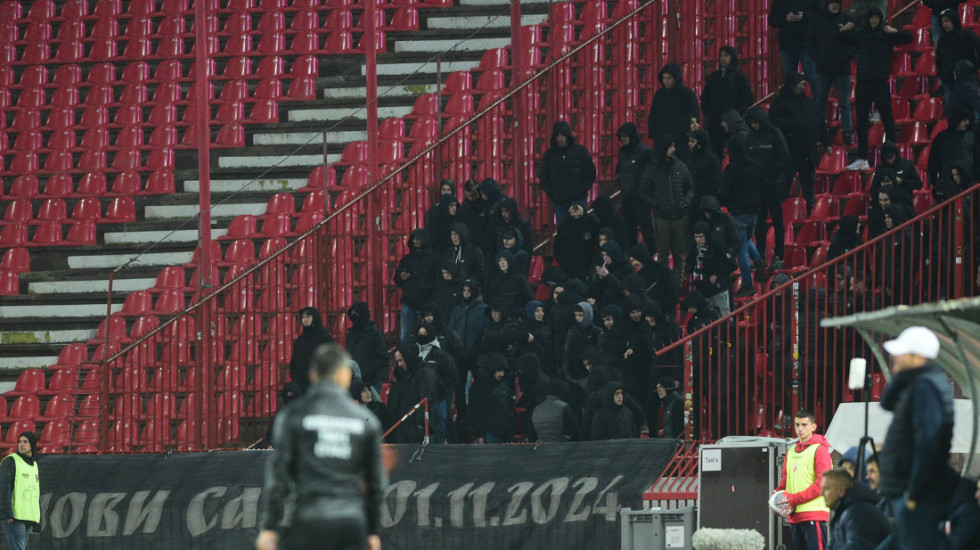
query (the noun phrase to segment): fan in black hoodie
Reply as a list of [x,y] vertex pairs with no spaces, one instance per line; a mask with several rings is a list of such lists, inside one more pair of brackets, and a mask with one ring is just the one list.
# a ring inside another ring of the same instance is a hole
[[440,254],[445,250],[451,246],[449,229],[458,222],[462,220],[458,213],[459,205],[458,199],[453,195],[442,195],[439,200],[438,207],[432,219],[426,219],[425,229],[433,239],[432,247],[435,254]]
[[442,252],[441,258],[444,266],[447,259],[461,269],[460,274],[462,278],[471,278],[482,284],[485,280],[484,256],[481,249],[470,242],[469,231],[468,227],[462,223],[455,223],[450,226],[449,231],[451,246]]
[[616,132],[621,144],[619,150],[616,171],[617,184],[621,192],[622,215],[628,232],[628,239],[622,242],[631,245],[637,243],[637,230],[641,233],[644,241],[649,246],[655,246],[655,232],[652,221],[650,200],[640,190],[640,180],[642,172],[652,153],[651,149],[641,142],[636,126],[631,121],[622,125]]
[[316,348],[323,344],[332,343],[334,339],[322,322],[318,310],[312,307],[302,308],[299,313],[303,327],[302,332],[294,341],[292,357],[290,363],[290,379],[298,384],[301,394],[306,392],[310,385],[309,375],[310,361]]
[[[642,295],[658,303],[664,311],[674,311],[679,299],[680,291],[679,284],[672,270],[665,263],[654,260],[646,246],[638,244],[629,249],[628,256],[631,263],[636,271],[636,275],[642,282]],[[621,280],[622,287],[627,287],[627,280],[633,278],[629,276]],[[639,294],[634,291],[635,286],[629,286],[632,294]]]
[[719,51],[719,68],[707,77],[700,97],[702,109],[708,122],[707,126],[713,149],[719,158],[723,156],[726,136],[721,126],[722,115],[731,108],[738,114],[745,112],[754,102],[754,95],[748,77],[738,67],[738,61],[737,52],[734,47],[726,45],[721,47]]
[[436,255],[431,251],[428,232],[423,229],[415,229],[409,236],[408,241],[410,252],[401,258],[395,271],[393,279],[396,285],[402,290],[401,303],[400,341],[404,343],[409,341],[417,319],[417,312],[430,298],[436,279],[438,263]]
[[600,227],[612,229],[614,235],[614,239],[621,244],[628,242],[629,236],[628,230],[626,224],[621,216],[616,211],[608,195],[598,195],[591,206],[594,215],[598,220]]
[[525,304],[533,298],[527,278],[513,269],[515,262],[513,255],[507,250],[501,250],[497,255],[494,268],[490,272],[484,291],[484,297],[489,303],[502,305],[506,316],[513,318],[520,318]]
[[844,145],[850,145],[853,141],[853,123],[851,113],[851,103],[849,98],[851,61],[854,55],[853,49],[838,42],[839,31],[848,21],[843,11],[841,0],[821,0],[822,6],[811,18],[808,40],[808,46],[816,65],[815,79],[811,83],[817,114],[822,124],[826,126],[826,107],[831,85],[839,91],[837,95],[840,108],[840,119]]
[[444,258],[442,262],[441,270],[434,286],[431,302],[438,311],[443,319],[447,319],[451,316],[452,311],[460,301],[462,292],[462,283],[466,278],[459,265],[453,263],[451,259]]
[[533,231],[529,223],[521,216],[516,202],[513,198],[505,197],[499,203],[496,209],[491,213],[490,222],[490,230],[488,230],[487,238],[494,239],[493,243],[487,243],[484,249],[490,251],[497,251],[500,246],[499,239],[503,230],[508,228],[513,230],[517,233],[521,248],[529,255],[533,252]]
[[469,405],[471,422],[478,443],[509,443],[514,437],[514,395],[510,385],[513,375],[506,358],[496,353],[492,353],[480,359],[475,372],[475,382],[471,388]]
[[362,378],[365,383],[372,386],[379,386],[388,373],[387,345],[383,335],[377,325],[371,318],[367,303],[363,302],[356,302],[346,312],[351,325],[346,334],[345,349],[358,364],[361,370]]
[[696,94],[683,83],[683,73],[681,67],[676,63],[666,63],[658,73],[658,78],[662,86],[654,95],[648,117],[648,137],[656,142],[666,135],[677,136],[683,136],[689,131],[692,118],[700,121],[700,107]]
[[824,147],[829,145],[830,141],[816,109],[813,99],[806,95],[806,81],[802,74],[793,73],[786,75],[784,84],[770,106],[769,115],[773,125],[782,131],[788,145],[792,164],[790,171],[797,173],[797,181],[801,187],[808,212],[812,210],[815,200],[814,186],[815,180],[815,170],[820,161]]
[[939,19],[942,30],[936,49],[936,68],[946,90],[945,112],[950,113],[960,107],[973,112],[980,111],[980,95],[977,77],[977,71],[980,66],[980,38],[973,31],[963,29],[956,9],[945,9],[940,14]]
[[564,121],[559,121],[554,124],[550,149],[543,154],[538,170],[539,185],[554,205],[556,224],[560,226],[563,220],[569,217],[568,208],[573,204],[578,204],[584,207],[588,194],[595,182],[596,170],[591,154],[585,146],[576,142],[569,125]]
[[545,311],[540,301],[532,300],[525,305],[525,319],[520,322],[519,328],[522,333],[517,345],[517,353],[518,357],[528,354],[533,354],[538,360],[539,368],[549,376],[553,377],[557,374],[552,337],[552,333],[545,320]]
[[597,410],[592,418],[589,440],[625,439],[637,437],[639,433],[635,431],[633,416],[629,408],[624,406],[625,397],[625,389],[622,383],[613,382],[606,385],[601,392],[602,409]]
[[595,218],[584,214],[584,208],[576,204],[572,209],[574,213],[559,224],[554,243],[554,256],[560,268],[571,277],[584,279],[589,275],[590,263],[596,247],[600,228]]
[[[424,364],[418,353],[417,346],[401,346],[395,353],[395,366],[394,373],[395,379],[392,383],[388,398],[388,410],[393,417],[399,418],[410,410],[423,399],[427,398],[430,404],[437,403],[439,386],[436,373]],[[422,444],[425,433],[425,415],[413,414],[391,433],[390,443],[413,444]]]
[[694,187],[694,197],[688,213],[689,229],[693,229],[693,224],[697,214],[697,209],[702,197],[718,194],[722,180],[722,170],[720,161],[710,146],[708,135],[703,129],[686,133],[688,144],[687,148],[689,153],[684,160],[691,175]]
[[775,254],[772,270],[781,269],[784,250],[784,232],[782,202],[789,195],[791,178],[790,165],[790,153],[782,131],[772,125],[768,116],[762,107],[757,106],[750,109],[745,117],[752,129],[746,140],[749,155],[763,168],[760,189],[760,204],[755,233],[756,243],[766,243],[767,225],[764,220],[771,218],[775,234]]

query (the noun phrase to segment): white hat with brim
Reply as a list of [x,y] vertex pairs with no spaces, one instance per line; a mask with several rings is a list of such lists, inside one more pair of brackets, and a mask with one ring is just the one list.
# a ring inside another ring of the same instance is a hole
[[914,326],[906,329],[895,339],[887,341],[883,344],[884,349],[892,356],[911,354],[923,357],[929,359],[934,359],[938,356],[940,348],[940,342],[936,335],[930,330],[921,326]]

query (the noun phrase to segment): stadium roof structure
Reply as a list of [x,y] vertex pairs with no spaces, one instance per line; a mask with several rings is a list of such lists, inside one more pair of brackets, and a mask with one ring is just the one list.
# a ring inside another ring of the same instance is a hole
[[913,326],[926,326],[938,336],[941,346],[937,362],[957,383],[974,404],[972,419],[972,442],[967,465],[980,451],[978,437],[980,433],[980,407],[975,406],[980,395],[980,298],[975,297],[910,306],[895,306],[876,311],[821,320],[822,327],[849,327],[855,329],[868,344],[886,377],[890,379],[891,375],[881,345],[887,339],[895,338],[903,329]]

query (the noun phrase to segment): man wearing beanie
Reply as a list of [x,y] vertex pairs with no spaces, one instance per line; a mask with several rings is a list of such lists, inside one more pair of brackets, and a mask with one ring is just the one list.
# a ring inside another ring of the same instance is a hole
[[18,436],[16,452],[9,455],[0,462],[0,518],[9,548],[13,550],[22,550],[26,549],[28,528],[36,533],[40,531],[41,514],[40,509],[40,489],[38,467],[36,460],[37,435],[30,431],[25,431]]
[[934,360],[939,356],[940,342],[936,335],[926,327],[916,326],[905,329],[898,337],[882,344],[890,356],[893,375],[881,399],[882,408],[894,413],[878,461],[880,476],[879,492],[891,503],[895,521],[892,547],[908,550],[941,547],[941,534],[937,528],[951,499],[957,476],[948,465],[954,419],[954,406],[950,384],[944,371]]

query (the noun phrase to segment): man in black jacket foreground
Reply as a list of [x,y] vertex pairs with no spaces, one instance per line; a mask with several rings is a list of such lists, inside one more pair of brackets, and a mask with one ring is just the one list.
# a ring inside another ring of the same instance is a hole
[[[353,402],[347,392],[352,379],[349,354],[331,344],[319,347],[314,355],[309,375],[313,384],[303,397],[294,401],[276,418],[272,434],[275,450],[267,462],[263,495],[261,530],[256,540],[257,550],[298,549],[316,548],[340,550],[380,550],[380,513],[386,477],[381,458],[381,424],[373,414]],[[295,509],[290,527],[282,529],[285,501],[294,499]]]
[[849,473],[842,466],[824,472],[821,491],[827,505],[835,512],[829,526],[830,539],[826,549],[831,550],[845,550],[849,548],[874,548],[890,534],[891,530],[888,521],[876,505],[879,496],[864,483],[856,483]]

